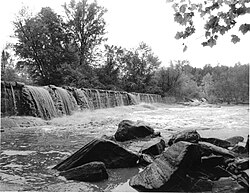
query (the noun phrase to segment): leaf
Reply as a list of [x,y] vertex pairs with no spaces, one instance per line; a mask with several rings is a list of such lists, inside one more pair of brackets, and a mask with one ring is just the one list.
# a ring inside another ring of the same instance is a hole
[[187,5],[188,4],[185,4],[180,7],[180,12],[185,13]]
[[206,38],[212,34],[208,31],[206,31],[205,36]]
[[187,46],[185,45],[183,49],[183,53],[184,52],[187,50]]
[[181,38],[183,38],[184,33],[182,32],[177,32],[175,36],[175,40],[176,38],[177,40]]
[[239,27],[239,32],[240,30],[243,34],[244,36],[249,30],[250,32],[250,24],[245,24],[247,23],[243,24]]
[[240,41],[240,38],[239,37],[235,35],[231,35],[232,39],[230,40],[235,44]]

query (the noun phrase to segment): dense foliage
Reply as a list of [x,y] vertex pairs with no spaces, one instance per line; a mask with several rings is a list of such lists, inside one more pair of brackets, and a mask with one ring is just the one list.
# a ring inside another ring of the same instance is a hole
[[[212,47],[217,44],[217,39],[222,35],[229,31],[235,27],[238,27],[238,31],[241,32],[236,34],[231,34],[231,40],[234,44],[240,41],[239,35],[240,33],[244,35],[250,31],[250,23],[240,22],[239,18],[244,16],[250,13],[249,0],[242,0],[238,1],[234,0],[228,1],[230,0],[205,0],[201,1],[189,0],[167,0],[167,2],[172,3],[172,6],[175,12],[174,16],[174,20],[182,26],[184,26],[184,31],[177,31],[175,38],[178,39],[184,39],[192,35],[196,32],[197,26],[202,24],[193,22],[196,16],[203,18],[203,22],[202,25],[204,26],[204,35],[205,39],[202,43],[203,46],[208,46]],[[187,47],[185,46],[184,52]],[[235,24],[239,23],[238,25]]]
[[[212,67],[211,65],[207,65],[202,68],[195,68],[190,65],[189,61],[170,61],[168,67],[160,67],[161,63],[150,47],[147,43],[142,42],[135,48],[129,50],[124,48],[112,45],[105,45],[105,22],[103,18],[106,10],[95,2],[88,4],[87,0],[82,0],[77,3],[73,0],[68,4],[63,5],[66,17],[57,14],[49,7],[42,8],[40,12],[35,15],[28,14],[26,8],[22,9],[17,19],[14,23],[15,29],[15,35],[19,41],[13,46],[15,53],[19,58],[14,62],[10,46],[6,47],[2,52],[1,59],[1,80],[10,81],[18,81],[36,85],[45,85],[52,84],[58,86],[68,85],[68,86],[117,90],[122,90],[130,92],[153,93],[168,97],[169,96],[182,100],[186,98],[205,98],[210,102],[233,102],[237,103],[241,102],[245,102],[249,100],[249,64],[237,64],[233,67],[221,66]],[[184,23],[192,23],[187,14],[188,6],[195,6],[191,4],[179,7],[181,4],[175,4],[175,8],[182,12],[182,16],[175,15],[177,23],[182,19]],[[208,34],[214,37],[216,32],[215,28],[220,31],[221,29],[213,25],[212,33]],[[204,14],[213,8],[209,7]],[[178,35],[185,36],[185,33]],[[243,29],[245,34],[247,29]]]

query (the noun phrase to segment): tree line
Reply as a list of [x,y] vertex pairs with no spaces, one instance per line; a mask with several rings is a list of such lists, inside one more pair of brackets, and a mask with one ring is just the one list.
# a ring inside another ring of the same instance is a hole
[[[237,64],[233,67],[219,66],[214,67],[207,65],[202,68],[193,68],[188,61],[170,61],[169,67],[160,67],[161,62],[147,43],[141,42],[136,48],[128,49],[113,45],[109,45],[105,44],[106,40],[105,21],[103,17],[107,10],[96,2],[90,3],[86,0],[82,0],[78,2],[72,0],[69,4],[64,4],[64,15],[58,15],[49,7],[42,8],[40,12],[34,15],[25,8],[21,9],[15,22],[14,21],[15,36],[18,40],[16,44],[9,45],[2,51],[1,58],[1,80],[12,81],[19,81],[35,85],[47,85],[52,84],[57,86],[61,86],[65,85],[80,88],[93,88],[117,90],[122,90],[130,92],[152,93],[164,96],[174,96],[179,99],[188,98],[205,98],[211,102],[225,101],[226,102],[239,102],[248,101],[249,78],[249,64]],[[16,56],[14,60],[9,50],[13,50]]]

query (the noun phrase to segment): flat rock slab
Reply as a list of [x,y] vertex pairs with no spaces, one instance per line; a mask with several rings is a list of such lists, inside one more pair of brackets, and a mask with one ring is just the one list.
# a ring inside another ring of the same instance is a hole
[[202,153],[202,154],[209,155],[213,154],[218,155],[226,156],[228,158],[233,158],[237,155],[235,153],[229,150],[215,145],[207,142],[200,142],[198,143],[200,148],[200,149]]
[[232,147],[236,145],[240,142],[243,142],[244,140],[245,139],[241,136],[233,136],[235,137],[231,137],[224,140],[229,142],[230,142],[230,143]]
[[190,129],[186,130],[185,130],[172,135],[173,136],[169,139],[168,144],[169,145],[171,145],[180,141],[185,141],[195,143],[197,143],[200,139],[201,138],[199,134],[196,130]]
[[201,141],[210,143],[223,148],[227,148],[232,146],[230,142],[229,141],[216,138],[201,138]]
[[182,142],[182,141],[172,145],[168,148],[156,159],[141,172],[132,178],[129,183],[132,187],[138,190],[143,191],[174,191],[173,187],[177,185],[181,186],[182,179],[184,179],[186,174],[188,170],[194,167],[194,165],[199,164],[201,160],[199,149],[197,145],[187,142]]
[[138,153],[136,154],[141,153],[147,154],[153,156],[161,154],[164,150],[166,146],[164,139],[162,137],[158,137],[154,138],[147,137],[147,138],[133,140],[124,142],[120,142],[119,144],[125,148],[132,151],[133,152]]
[[99,161],[104,163],[107,168],[121,168],[132,167],[136,165],[137,165],[137,161],[139,160],[139,156],[125,149],[118,144],[112,141],[104,139],[94,139],[80,149],[65,160],[60,163],[53,168],[56,169],[60,171],[63,171],[80,166],[84,164],[89,163],[95,161]]
[[108,176],[105,165],[103,162],[92,162],[85,164],[62,172],[60,172],[60,175],[65,177],[65,178],[69,180],[84,181],[92,182],[96,181],[100,181],[108,178]]
[[153,128],[150,127],[145,124],[146,123],[140,122],[136,122],[128,120],[124,120],[119,123],[118,128],[114,136],[116,140],[121,142],[133,139],[143,138],[152,135],[160,135],[160,133],[155,133]]

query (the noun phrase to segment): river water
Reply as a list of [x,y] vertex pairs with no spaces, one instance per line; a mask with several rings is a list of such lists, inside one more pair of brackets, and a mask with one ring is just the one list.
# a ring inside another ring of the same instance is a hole
[[163,137],[168,138],[174,132],[185,129],[196,128],[201,135],[205,137],[215,137],[223,139],[237,135],[240,135],[246,138],[248,134],[249,120],[248,114],[249,110],[248,106],[243,106],[207,107],[193,107],[158,105],[148,105],[144,105],[130,106],[96,110],[87,112],[80,112],[76,113],[72,116],[58,118],[48,121],[38,120],[37,125],[34,118],[24,117],[12,117],[11,119],[16,121],[20,127],[5,128],[1,135],[0,179],[1,178],[0,190],[15,191],[98,191],[117,191],[130,192],[135,190],[129,186],[128,182],[130,178],[138,173],[143,168],[117,169],[108,170],[109,175],[109,179],[96,183],[69,181],[63,177],[59,176],[57,171],[52,170],[51,168],[72,154],[95,137],[100,137],[104,134],[111,135],[115,133],[118,124],[121,120],[125,119],[145,121],[157,131],[161,132]]

